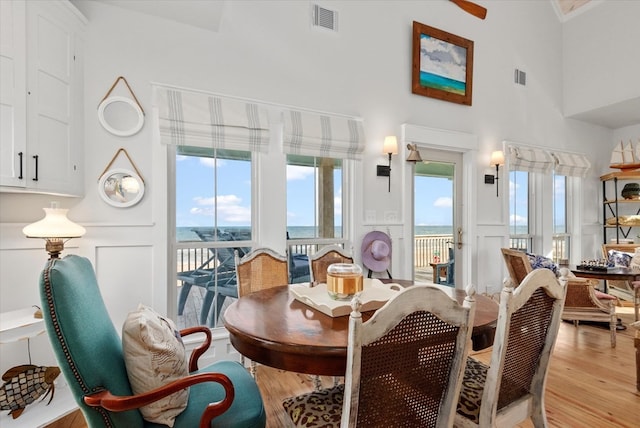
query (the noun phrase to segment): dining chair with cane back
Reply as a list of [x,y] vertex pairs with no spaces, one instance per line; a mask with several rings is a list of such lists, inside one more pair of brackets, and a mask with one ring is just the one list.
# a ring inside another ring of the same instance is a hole
[[[288,262],[286,257],[269,248],[263,248],[254,249],[241,258],[237,252],[235,257],[238,291],[238,296],[242,297],[256,291],[262,290],[277,286],[289,284]],[[255,379],[256,369],[256,363],[251,360],[250,367],[251,374]],[[242,362],[244,365],[244,357],[242,357]]]
[[287,284],[289,283],[288,268],[287,258],[280,254],[269,248],[258,248],[251,251],[242,257],[236,252],[236,265],[238,289],[238,296],[241,297],[256,291]]
[[[199,369],[198,358],[206,352],[211,342],[211,330],[203,325],[178,331],[181,337],[196,333],[204,334],[204,341],[193,350],[188,360],[188,375],[166,383],[155,389],[137,394],[133,394],[133,377],[140,377],[141,373],[133,373],[127,359],[132,356],[126,352],[125,336],[121,338],[113,324],[101,295],[95,272],[89,259],[74,255],[68,255],[62,259],[50,259],[40,277],[40,292],[44,322],[56,358],[70,390],[89,427],[130,428],[155,427],[162,426],[145,420],[140,409],[187,388],[189,391],[185,409],[174,418],[173,427],[207,427],[214,426],[264,427],[266,423],[266,412],[257,384],[240,364],[234,361],[220,361]],[[146,362],[157,357],[157,352],[150,352],[145,355],[135,355]],[[168,413],[169,409],[162,406],[160,410],[161,415]],[[167,361],[172,369],[176,361]],[[160,365],[166,362],[154,360]],[[165,377],[168,372],[161,370]]]
[[358,294],[352,301],[348,337],[347,366],[344,384],[286,399],[282,404],[296,427],[362,427],[383,426],[452,427],[463,370],[469,347],[475,308],[474,290],[471,286],[462,306],[452,299],[442,290],[430,285],[416,285],[404,289],[377,311],[367,322],[363,323]]
[[340,245],[332,244],[324,247],[314,254],[309,256],[310,268],[311,282],[322,283],[326,283],[327,279],[327,270],[330,265],[336,263],[353,263],[353,257],[349,254]]
[[529,273],[519,285],[509,284],[501,291],[498,322],[489,366],[473,358],[468,357],[455,419],[455,427],[511,427],[530,417],[534,427],[547,427],[544,397],[547,373],[550,359],[560,325],[567,280],[567,269],[563,269],[563,275],[558,279],[550,269],[536,269]]
[[[327,270],[330,265],[336,263],[353,263],[353,257],[346,252],[344,248],[336,244],[332,244],[324,247],[312,255],[308,256],[310,271],[310,281],[313,283],[327,283]],[[313,382],[316,390],[320,390],[322,386],[320,377],[316,375],[313,378]],[[334,385],[338,385],[340,381],[338,377],[334,377]]]
[[[618,301],[616,297],[601,292],[595,289],[598,280],[577,277],[568,270],[567,275],[567,287],[562,319],[573,321],[576,327],[580,321],[590,321],[608,323],[610,331],[611,344],[612,348],[616,346],[616,327],[617,321],[614,303]],[[503,248],[501,250],[512,281],[516,287],[523,281],[527,274],[534,270],[528,255],[522,251]]]

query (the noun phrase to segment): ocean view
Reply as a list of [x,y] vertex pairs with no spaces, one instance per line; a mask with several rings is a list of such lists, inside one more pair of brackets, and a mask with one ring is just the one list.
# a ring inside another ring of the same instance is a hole
[[[196,231],[211,231],[213,227],[189,227],[176,227],[176,233],[178,242],[201,241]],[[415,227],[415,235],[452,235],[452,226],[426,226],[420,225]],[[291,226],[287,228],[290,239],[313,238],[316,234],[316,228],[312,226]],[[222,231],[233,232],[242,232],[246,234],[250,227],[222,226],[218,228]],[[341,236],[341,227],[336,227],[336,236]]]
[[462,82],[442,76],[430,73],[424,71],[420,71],[420,84],[423,86],[437,89],[458,94],[461,95],[465,95],[466,87],[465,82]]

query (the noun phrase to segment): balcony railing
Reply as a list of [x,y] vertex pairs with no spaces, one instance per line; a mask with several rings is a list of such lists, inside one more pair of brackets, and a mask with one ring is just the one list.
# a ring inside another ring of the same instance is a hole
[[553,234],[552,249],[552,258],[556,263],[563,264],[568,264],[571,252],[570,251],[570,235],[566,234]]
[[[420,278],[430,278],[432,263],[447,263],[449,256],[449,249],[453,244],[453,236],[448,234],[440,235],[415,235],[414,240],[414,263],[416,276],[420,275]],[[187,244],[182,244],[177,251],[177,270],[179,274],[200,269],[212,272],[221,265],[216,258],[211,257],[210,242],[191,242]],[[293,239],[287,241],[290,271],[292,282],[303,282],[308,281],[308,266],[304,267],[305,255],[313,254],[320,248],[325,245],[338,243],[344,246],[347,241],[325,240],[305,240]],[[556,262],[569,259],[569,235],[553,235],[553,257]],[[510,241],[511,248],[529,251],[531,236],[511,236]],[[197,321],[183,321],[186,326],[197,324]],[[353,252],[353,248],[346,248],[347,251]],[[182,282],[178,280],[176,285],[181,286]],[[190,319],[197,320],[197,316]],[[200,287],[192,287],[196,290]]]
[[416,235],[414,238],[414,258],[415,268],[421,268],[430,267],[430,263],[446,263],[449,259],[449,249],[453,243],[453,236],[448,234],[442,235]]
[[[552,238],[552,252],[551,257],[556,263],[567,264],[570,257],[570,234],[554,234]],[[532,243],[532,235],[510,235],[510,248],[513,249],[531,253]]]
[[[452,244],[452,235],[444,234],[446,235],[418,235],[414,237],[415,268],[421,268],[430,267],[430,263],[444,263],[448,261],[448,250]],[[178,272],[192,271],[198,268],[203,269],[213,269],[217,266],[215,258],[211,258],[210,252],[208,246],[191,246],[188,248],[178,248],[177,253],[177,268]],[[311,240],[307,241],[299,240],[288,240],[289,254],[300,255],[309,255],[314,253],[324,245],[335,243],[336,241],[332,240],[325,242],[322,240]],[[347,247],[346,251],[354,251]],[[204,241],[202,245],[208,245]]]
[[[430,263],[444,263],[448,261],[448,249],[452,244],[452,235],[415,235],[414,240],[414,246],[415,268],[422,268],[430,267]],[[177,253],[177,272],[191,271],[197,268],[214,269],[216,261],[210,257],[209,247],[192,247],[190,248],[178,248]],[[327,242],[290,240],[288,245],[289,254],[302,255],[314,254],[320,247],[329,243],[335,243],[335,241]],[[557,261],[568,259],[570,239],[569,235],[553,235],[553,258]],[[515,236],[510,238],[510,248],[517,249],[523,251],[529,251],[531,237],[527,236]],[[347,247],[347,251],[353,250]]]
[[509,242],[510,242],[509,247],[512,249],[521,251],[526,252],[531,252],[532,236],[530,235],[511,235]]

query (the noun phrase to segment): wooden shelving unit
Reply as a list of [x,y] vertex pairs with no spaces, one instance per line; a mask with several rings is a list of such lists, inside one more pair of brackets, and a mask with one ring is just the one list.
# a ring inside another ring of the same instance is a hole
[[[634,228],[640,227],[640,224],[636,225],[626,225],[620,224],[620,215],[632,213],[636,215],[640,215],[640,199],[626,199],[621,196],[622,186],[618,186],[620,181],[627,182],[640,181],[640,171],[635,170],[631,171],[624,171],[612,172],[601,176],[603,197],[603,242],[608,244],[608,230],[616,230],[615,243],[621,243],[621,239],[625,240],[629,239],[629,235]],[[608,224],[608,218],[616,218],[615,224]]]

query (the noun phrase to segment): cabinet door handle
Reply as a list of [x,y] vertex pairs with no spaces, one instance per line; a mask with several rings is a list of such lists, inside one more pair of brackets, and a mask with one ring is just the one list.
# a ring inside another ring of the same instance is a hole
[[35,175],[33,179],[33,181],[38,181],[38,160],[39,156],[38,155],[34,155],[33,158],[35,161]]
[[23,152],[19,152],[18,154],[19,160],[19,174],[18,179],[21,180],[23,179]]

